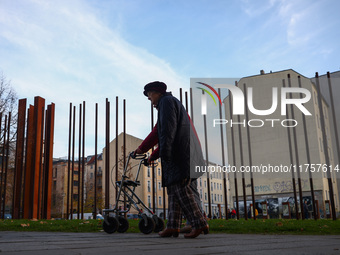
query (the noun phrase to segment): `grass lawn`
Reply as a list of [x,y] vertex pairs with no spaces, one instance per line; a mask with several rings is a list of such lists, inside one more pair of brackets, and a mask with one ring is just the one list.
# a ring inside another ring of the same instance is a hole
[[[242,219],[240,220],[222,220],[217,219],[209,221],[210,229],[211,233],[247,234],[285,234],[308,235],[340,235],[340,220],[335,221],[331,220],[299,220],[269,219],[265,220],[259,219],[255,221],[251,220],[246,221]],[[0,231],[37,231],[60,232],[97,232],[102,231],[102,220],[0,220]],[[138,220],[129,220],[129,224],[130,226],[127,233],[139,233]]]

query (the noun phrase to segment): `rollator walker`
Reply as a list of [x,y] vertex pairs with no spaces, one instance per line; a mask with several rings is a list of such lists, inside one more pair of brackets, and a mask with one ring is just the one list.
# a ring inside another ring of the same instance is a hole
[[[123,233],[127,231],[129,227],[129,221],[122,215],[130,211],[131,207],[135,208],[138,212],[138,216],[141,218],[138,225],[141,232],[145,234],[149,234],[154,231],[154,232],[158,232],[164,230],[164,221],[159,217],[150,209],[146,206],[140,198],[136,195],[135,190],[137,186],[140,186],[140,183],[138,179],[140,171],[142,165],[148,166],[147,158],[146,154],[135,155],[132,151],[128,156],[124,169],[121,180],[116,182],[118,189],[115,205],[113,209],[103,209],[104,219],[103,226],[103,230],[107,233],[111,234],[115,232]],[[128,178],[127,173],[129,162],[131,158],[135,160],[139,160],[138,168],[134,182]],[[119,203],[124,201],[124,195],[125,197],[126,206],[123,210],[119,207]],[[147,212],[152,217],[149,217],[146,213]]]

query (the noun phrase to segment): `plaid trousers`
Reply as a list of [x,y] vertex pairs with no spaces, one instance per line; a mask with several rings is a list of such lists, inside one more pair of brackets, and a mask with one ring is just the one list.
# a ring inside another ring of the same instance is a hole
[[175,184],[167,187],[168,199],[168,217],[167,228],[175,229],[179,229],[181,225],[181,219],[182,212],[191,224],[194,229],[199,229],[204,227],[208,224],[202,212],[200,205],[196,199],[200,197],[197,190],[197,186],[194,185],[194,183],[186,184]]

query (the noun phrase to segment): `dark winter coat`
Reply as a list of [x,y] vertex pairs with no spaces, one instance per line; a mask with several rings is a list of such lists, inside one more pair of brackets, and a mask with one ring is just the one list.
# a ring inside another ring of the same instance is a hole
[[196,164],[201,166],[204,164],[202,152],[198,139],[187,113],[180,101],[169,93],[167,93],[160,98],[157,106],[158,112],[158,118],[157,125],[158,133],[159,155],[161,157],[162,169],[162,186],[169,186],[173,184],[180,183],[190,179],[190,171],[194,171]]

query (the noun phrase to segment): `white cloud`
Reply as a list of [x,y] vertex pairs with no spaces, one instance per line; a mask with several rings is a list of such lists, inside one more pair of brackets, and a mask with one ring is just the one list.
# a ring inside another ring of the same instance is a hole
[[[139,116],[146,115],[149,119],[150,105],[142,93],[144,85],[149,81],[160,80],[166,82],[171,90],[176,91],[180,87],[189,86],[189,82],[175,72],[169,64],[143,49],[130,44],[122,38],[118,32],[112,29],[102,22],[98,13],[83,1],[4,1],[0,10],[0,51],[1,55],[0,66],[5,76],[10,79],[21,97],[28,97],[33,103],[33,97],[37,95],[46,98],[47,103],[52,102],[56,103],[55,152],[56,157],[67,155],[68,128],[68,115],[70,102],[77,106],[85,100],[87,104],[87,132],[93,132],[94,104],[98,102],[101,109],[100,114],[104,114],[105,97],[111,101],[111,118],[114,119],[115,107],[115,97],[119,95],[120,103],[120,111],[122,111],[122,99],[126,99],[128,119],[129,118],[127,130],[130,134],[143,138],[150,129],[150,121],[144,121]],[[104,121],[102,116],[99,130],[103,130]],[[113,135],[115,125],[111,125]]]
[[259,16],[271,9],[281,0],[272,0],[258,1],[246,0],[242,0],[242,7],[244,12],[250,17],[254,17]]

